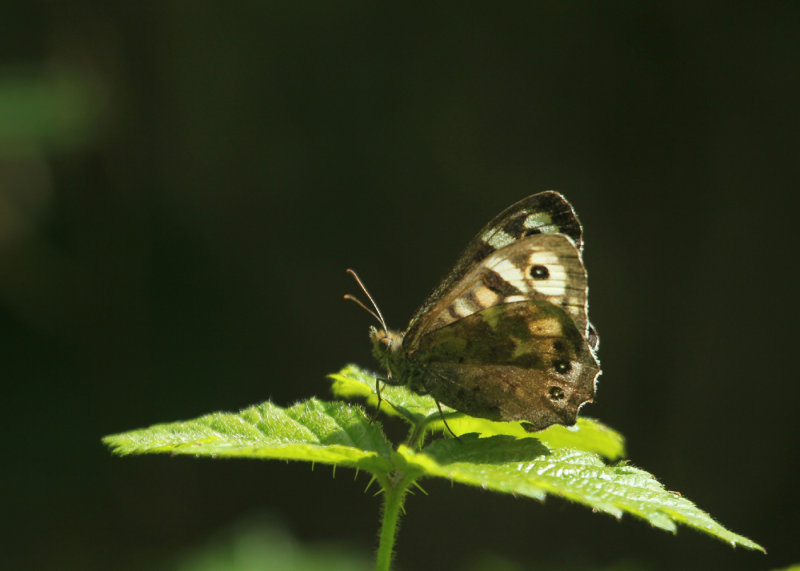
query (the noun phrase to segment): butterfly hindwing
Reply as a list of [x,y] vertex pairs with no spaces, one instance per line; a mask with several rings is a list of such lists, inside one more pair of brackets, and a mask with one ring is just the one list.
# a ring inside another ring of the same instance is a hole
[[424,335],[413,358],[425,372],[425,389],[438,400],[465,413],[497,420],[524,420],[537,430],[554,423],[574,424],[580,405],[593,399],[595,379],[599,372],[599,366],[585,339],[571,318],[563,309],[542,299],[529,299],[490,307]]

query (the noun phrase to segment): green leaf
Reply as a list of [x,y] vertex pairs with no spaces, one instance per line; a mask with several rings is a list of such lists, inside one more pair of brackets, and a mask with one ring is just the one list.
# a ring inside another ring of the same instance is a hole
[[[434,399],[430,396],[417,394],[402,386],[393,386],[382,383],[380,391],[381,399],[386,402],[381,404],[381,412],[395,416],[399,416],[414,424],[424,424],[439,417],[439,412]],[[327,376],[334,381],[331,388],[334,395],[344,398],[364,398],[370,406],[374,408],[378,406],[378,399],[375,390],[377,378],[374,374],[351,364],[346,366],[339,372]],[[453,411],[449,407],[443,406],[443,411]]]
[[[667,490],[649,473],[624,463],[609,466],[602,458],[617,459],[624,454],[623,436],[596,421],[582,417],[574,427],[554,426],[536,433],[527,433],[520,423],[491,422],[446,409],[447,424],[461,437],[438,439],[421,450],[402,445],[395,452],[377,422],[372,424],[361,408],[344,403],[309,399],[286,409],[268,402],[237,413],[215,413],[189,421],[163,424],[103,438],[116,454],[173,453],[199,456],[299,460],[362,468],[376,475],[386,498],[393,498],[385,513],[399,513],[406,490],[420,477],[439,477],[485,489],[543,500],[548,495],[559,496],[620,518],[625,512],[648,521],[654,526],[673,532],[682,523],[732,544],[764,551],[758,544],[721,526],[686,498]],[[445,429],[434,399],[414,394],[404,387],[388,387],[381,393],[387,404],[380,409],[402,417],[413,424],[412,435],[419,435],[427,428]],[[331,376],[336,395],[368,399],[374,405],[378,403],[374,390],[375,377],[352,365]],[[418,448],[423,439],[409,436],[409,441]]]
[[286,409],[268,402],[244,410],[239,413],[214,413],[191,420],[159,425],[105,437],[103,441],[118,455],[159,453],[182,454],[201,456],[299,460],[341,465],[368,470],[373,473],[386,473],[392,469],[392,447],[378,424],[371,424],[361,408],[340,402],[326,402],[311,398]]
[[[456,413],[452,417],[447,415],[447,423],[457,436],[475,432],[482,436],[505,435],[538,440],[548,448],[571,448],[597,453],[609,460],[617,460],[625,457],[624,438],[617,432],[596,420],[583,417],[579,418],[574,426],[553,425],[543,430],[532,433],[525,430],[522,422],[497,422]],[[435,422],[434,427],[439,428]]]
[[457,440],[436,440],[419,453],[401,445],[399,452],[407,462],[425,476],[438,476],[462,483],[496,491],[526,496],[541,500],[548,494],[562,497],[620,518],[625,512],[644,519],[656,527],[675,533],[678,524],[683,524],[709,534],[729,543],[763,551],[762,547],[747,538],[727,530],[687,499],[667,490],[648,472],[628,465],[607,465],[596,453],[570,448],[550,448],[535,438],[516,438],[504,435],[480,438],[476,435],[466,435]]

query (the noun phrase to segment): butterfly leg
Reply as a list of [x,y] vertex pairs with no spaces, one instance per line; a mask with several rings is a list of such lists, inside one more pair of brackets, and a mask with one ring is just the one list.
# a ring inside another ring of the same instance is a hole
[[375,391],[377,398],[376,410],[370,419],[370,424],[376,421],[378,417],[380,412],[380,408],[382,400],[380,389],[380,383],[382,379],[376,377],[375,386]]
[[438,400],[435,400],[442,421],[444,425],[450,433],[456,440],[460,441],[460,439],[453,431],[448,424],[445,418],[440,404]]

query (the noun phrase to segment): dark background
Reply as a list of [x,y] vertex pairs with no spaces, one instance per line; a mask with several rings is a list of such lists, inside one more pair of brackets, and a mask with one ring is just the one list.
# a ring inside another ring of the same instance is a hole
[[507,205],[538,190],[559,189],[571,200],[584,223],[593,320],[600,330],[603,367],[597,403],[583,410],[626,434],[630,459],[737,531],[765,545],[770,555],[746,552],[682,527],[675,537],[627,516],[620,521],[553,498],[542,504],[434,481],[425,484],[431,497],[410,497],[398,544],[399,569],[462,568],[496,556],[525,568],[638,567],[642,569],[769,569],[798,560],[797,273],[798,102],[800,98],[800,22],[796,3],[606,3],[544,2],[476,8],[460,3],[389,7],[363,3],[238,3],[233,7],[169,1],[154,3],[21,3],[0,16],[0,371],[4,387],[2,559],[12,568],[127,569],[167,565],[253,519],[273,520],[304,549],[332,541],[369,558],[375,544],[379,499],[362,492],[368,478],[320,466],[160,457],[113,458],[99,442],[104,434],[256,404],[268,398],[281,405],[328,392],[325,375],[351,361],[372,367],[366,332],[371,318],[340,297],[356,290],[343,269],[357,267],[392,325],[400,329],[479,227]]

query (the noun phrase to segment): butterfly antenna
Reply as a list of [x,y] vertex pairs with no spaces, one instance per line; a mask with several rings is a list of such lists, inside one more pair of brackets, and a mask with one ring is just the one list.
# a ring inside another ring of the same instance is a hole
[[371,303],[374,309],[374,311],[367,306],[357,298],[349,294],[345,294],[344,298],[355,302],[356,303],[372,315],[381,325],[386,332],[388,328],[384,319],[376,303],[355,271],[351,269],[345,270],[352,276]]
[[380,318],[374,311],[369,308],[359,299],[349,294],[345,294],[343,299],[349,300],[354,302],[358,305],[363,309],[372,315],[376,320],[380,322]]

